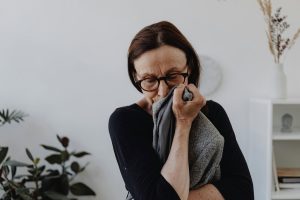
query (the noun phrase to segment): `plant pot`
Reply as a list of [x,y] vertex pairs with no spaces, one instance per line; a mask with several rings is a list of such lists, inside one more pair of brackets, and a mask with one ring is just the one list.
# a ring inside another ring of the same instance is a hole
[[285,73],[283,69],[283,64],[281,63],[275,63],[275,64],[272,70],[271,77],[271,98],[278,99],[283,99],[287,97],[287,81]]

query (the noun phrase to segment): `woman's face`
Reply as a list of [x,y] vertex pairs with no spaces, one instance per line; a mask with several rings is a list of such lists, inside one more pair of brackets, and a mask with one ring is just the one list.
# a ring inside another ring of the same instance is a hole
[[[156,78],[176,73],[184,73],[188,72],[188,68],[185,54],[182,50],[171,46],[165,45],[156,49],[148,51],[144,53],[138,58],[134,60],[134,64],[136,71],[136,80],[142,80],[142,79],[155,77]],[[159,99],[165,97],[173,86],[168,86],[165,81],[161,80],[159,86],[156,90],[152,91],[143,91],[145,98],[149,101],[153,103]],[[184,84],[187,84],[187,79],[186,77]]]

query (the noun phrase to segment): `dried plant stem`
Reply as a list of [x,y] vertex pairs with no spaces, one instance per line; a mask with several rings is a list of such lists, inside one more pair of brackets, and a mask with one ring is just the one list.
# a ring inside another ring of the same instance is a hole
[[300,27],[293,37],[289,46],[288,47],[289,50],[295,43],[295,42],[300,35]]
[[287,16],[282,16],[281,13],[281,9],[283,8],[279,7],[272,15],[272,4],[271,0],[257,0],[264,17],[264,19],[267,25],[266,32],[266,33],[268,40],[268,46],[270,51],[273,56],[275,64],[276,63],[280,63],[282,58],[286,53],[289,48],[290,50],[293,45],[294,45],[296,40],[300,37],[300,28],[299,28],[291,40],[290,38],[284,36],[284,32],[288,29],[290,25],[288,24],[286,20]]

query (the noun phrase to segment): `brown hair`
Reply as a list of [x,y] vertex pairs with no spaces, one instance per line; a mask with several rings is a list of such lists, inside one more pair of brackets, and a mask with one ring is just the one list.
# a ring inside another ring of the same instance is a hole
[[200,73],[200,64],[199,59],[193,47],[192,46],[182,33],[178,30],[176,26],[169,22],[165,21],[162,21],[145,27],[136,34],[131,43],[128,50],[128,73],[131,81],[138,91],[142,92],[141,88],[135,83],[136,71],[134,65],[134,60],[140,56],[147,51],[155,49],[160,47],[164,45],[169,45],[177,48],[182,50],[185,54],[187,60],[187,64],[191,70],[190,74],[188,78],[188,83],[192,83],[197,86],[199,81]]

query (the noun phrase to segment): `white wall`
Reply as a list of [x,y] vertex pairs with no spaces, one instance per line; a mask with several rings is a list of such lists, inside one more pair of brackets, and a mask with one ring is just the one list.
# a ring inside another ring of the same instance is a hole
[[[116,107],[131,104],[141,97],[129,82],[126,69],[126,55],[129,44],[135,33],[145,26],[161,20],[168,20],[176,24],[192,43],[199,54],[204,54],[212,57],[219,62],[223,71],[223,82],[217,93],[210,97],[224,106],[230,118],[242,151],[247,155],[248,119],[248,98],[268,96],[268,75],[272,67],[272,58],[269,53],[264,29],[265,25],[256,0],[194,0],[188,1],[170,0],[166,1],[112,0],[108,1],[50,0],[46,1],[34,0],[21,1],[9,0],[0,0],[0,108],[20,109],[29,114],[24,123],[5,126],[0,129],[0,144],[11,146],[10,154],[16,158],[25,160],[24,147],[29,147],[35,155],[43,156],[47,153],[37,145],[43,143],[57,145],[55,134],[70,136],[72,149],[91,151],[92,155],[84,160],[92,162],[81,178],[96,190],[98,196],[90,199],[116,200],[125,198],[125,190],[113,152],[107,126],[109,116]],[[285,68],[288,78],[288,97],[300,97],[300,85],[298,79],[300,72],[299,52],[300,44],[296,44],[286,57]],[[291,30],[295,31],[299,25],[300,15],[298,11],[300,0],[276,0],[274,5],[282,5],[291,25]]]

